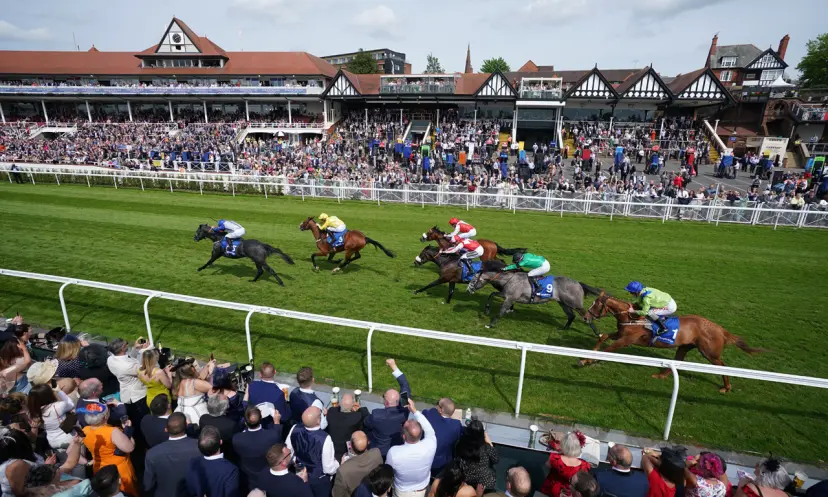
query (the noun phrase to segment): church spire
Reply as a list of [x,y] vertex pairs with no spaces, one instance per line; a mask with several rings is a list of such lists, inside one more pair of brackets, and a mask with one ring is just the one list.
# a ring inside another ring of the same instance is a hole
[[467,52],[464,73],[468,74],[473,73],[473,69],[471,64],[470,51],[470,43],[467,47]]

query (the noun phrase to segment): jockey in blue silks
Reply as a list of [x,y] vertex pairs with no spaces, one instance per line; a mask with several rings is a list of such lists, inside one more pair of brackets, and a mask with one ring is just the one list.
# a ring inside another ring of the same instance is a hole
[[226,242],[227,240],[226,254],[232,256],[236,255],[235,251],[234,240],[240,240],[246,233],[245,228],[239,224],[231,220],[220,219],[216,227],[211,227],[211,230],[218,233],[224,233]]

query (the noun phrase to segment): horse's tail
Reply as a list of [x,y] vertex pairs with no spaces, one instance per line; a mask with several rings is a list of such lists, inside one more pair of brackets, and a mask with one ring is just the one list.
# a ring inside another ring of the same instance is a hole
[[513,255],[517,253],[526,252],[527,248],[504,248],[499,245],[495,243],[498,255]]
[[769,352],[767,349],[750,347],[746,342],[741,336],[735,335],[723,330],[726,338],[726,343],[734,345],[743,351],[749,354],[753,354],[765,352]]
[[388,257],[395,258],[395,254],[391,251],[387,249],[380,243],[366,236],[365,240],[367,244],[370,244],[383,251]]
[[586,294],[596,295],[601,295],[601,290],[595,287],[593,287],[582,282],[579,282],[579,283],[583,290]]
[[282,258],[287,264],[293,265],[294,263],[291,257],[286,254],[279,249],[272,246],[268,244],[263,244],[265,248],[268,255],[276,254]]

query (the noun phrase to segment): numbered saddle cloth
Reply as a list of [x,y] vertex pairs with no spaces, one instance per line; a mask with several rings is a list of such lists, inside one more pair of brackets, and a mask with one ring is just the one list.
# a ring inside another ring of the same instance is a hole
[[536,297],[543,299],[550,299],[554,298],[555,294],[554,276],[550,275],[545,277],[538,281],[539,288],[537,291]]
[[346,230],[342,232],[332,232],[328,234],[328,242],[331,247],[335,248],[344,245],[344,235],[350,230]]
[[461,282],[470,282],[476,274],[480,271],[482,264],[481,262],[471,262],[472,271],[470,272],[466,264],[460,264],[462,269]]
[[235,256],[239,246],[241,245],[242,241],[241,239],[232,240],[232,250],[229,246],[228,241],[225,237],[221,242],[222,249],[224,250],[225,256],[231,257]]
[[667,330],[663,331],[660,324],[655,322],[650,324],[649,328],[655,333],[663,332],[652,341],[654,342],[662,342],[668,345],[674,345],[676,340],[680,324],[679,317],[671,316],[666,319]]

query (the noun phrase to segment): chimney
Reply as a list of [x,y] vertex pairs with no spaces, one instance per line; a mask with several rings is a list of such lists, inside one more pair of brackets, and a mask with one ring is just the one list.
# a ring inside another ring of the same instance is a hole
[[470,43],[467,47],[467,52],[465,66],[464,73],[469,74],[473,73],[473,69],[471,64],[470,51]]
[[705,67],[710,67],[711,63],[711,61],[715,55],[718,39],[718,34],[716,34],[712,39]]
[[777,53],[780,59],[784,61],[789,41],[790,37],[786,34],[780,41],[778,48]]

